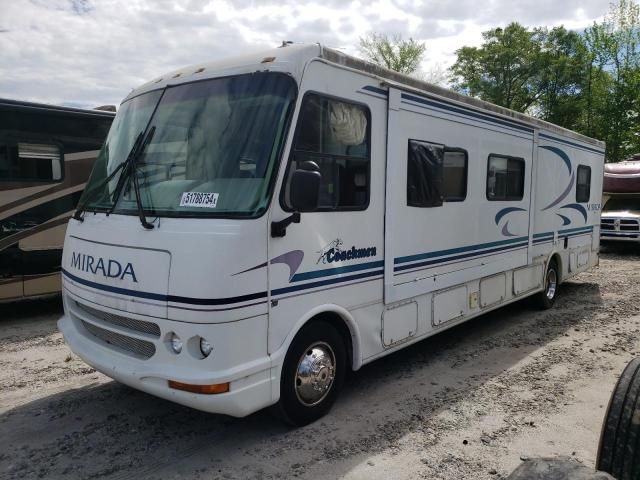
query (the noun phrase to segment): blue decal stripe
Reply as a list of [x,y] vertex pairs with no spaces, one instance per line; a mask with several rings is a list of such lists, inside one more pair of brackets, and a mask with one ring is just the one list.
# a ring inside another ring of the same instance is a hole
[[528,241],[523,242],[486,250],[478,251],[452,256],[422,262],[399,266],[394,268],[395,272],[421,267],[434,265],[448,262],[458,260],[490,254],[505,251],[526,247],[528,245]]
[[296,274],[292,277],[291,282],[295,282],[313,279],[322,277],[331,276],[374,268],[380,268],[384,266],[384,261],[374,261],[365,263],[326,269],[313,271]]
[[544,133],[540,133],[539,136],[542,138],[544,138],[571,146],[587,150],[596,153],[601,154],[605,154],[604,150],[599,150],[595,148],[583,145],[566,140],[556,137]]
[[444,103],[432,101],[427,99],[402,92],[401,97],[407,100],[429,106],[457,113],[465,116],[474,118],[508,127],[533,134],[533,129],[523,124],[513,122],[504,120],[500,117],[488,114],[476,112],[476,111],[462,107]]
[[508,207],[502,209],[496,213],[495,218],[495,222],[497,226],[502,217],[512,212],[519,211],[526,211],[525,209],[517,207]]
[[168,295],[134,290],[102,284],[81,278],[74,275],[62,268],[63,274],[70,279],[83,285],[100,290],[123,295],[160,301],[198,305],[225,305],[243,302],[267,297],[267,292],[260,292],[252,294],[234,297],[213,299],[185,297],[184,296]]
[[506,245],[524,241],[524,240],[528,240],[528,237],[520,237],[511,239],[498,241],[450,249],[424,253],[401,257],[394,259],[394,264],[398,264],[416,261],[436,257],[464,252],[473,251],[502,245]]
[[367,85],[362,88],[362,90],[368,91],[385,96],[385,97],[388,96],[388,91],[384,89],[372,86]]
[[376,270],[374,271],[366,272],[348,276],[339,277],[339,278],[323,280],[299,285],[271,290],[272,296],[276,296],[288,293],[304,290],[340,283],[356,280],[377,276],[382,277],[384,270]]
[[582,227],[567,229],[559,230],[559,234],[564,233],[583,232],[588,232],[592,231],[594,227],[592,226],[585,226],[587,227]]

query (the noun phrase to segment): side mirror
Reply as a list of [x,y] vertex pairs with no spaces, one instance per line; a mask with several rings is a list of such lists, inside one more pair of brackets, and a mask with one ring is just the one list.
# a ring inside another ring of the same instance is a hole
[[293,172],[290,188],[290,199],[293,209],[298,212],[313,211],[318,207],[321,178],[322,178],[319,168],[314,162],[305,162],[300,168]]

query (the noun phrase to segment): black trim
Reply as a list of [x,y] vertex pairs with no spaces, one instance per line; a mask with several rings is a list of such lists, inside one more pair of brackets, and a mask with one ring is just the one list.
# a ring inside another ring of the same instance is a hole
[[129,296],[172,303],[183,303],[195,305],[224,305],[238,303],[267,297],[267,291],[257,293],[233,297],[211,299],[190,297],[145,292],[118,287],[110,286],[84,279],[73,274],[62,268],[62,273],[71,280],[83,285],[96,289]]
[[285,197],[286,188],[292,162],[296,153],[295,146],[300,129],[300,115],[304,104],[308,96],[315,96],[328,99],[340,101],[340,102],[363,107],[367,116],[367,124],[366,141],[368,146],[367,151],[367,157],[354,157],[319,153],[300,150],[297,152],[310,154],[322,157],[352,159],[356,161],[367,161],[367,196],[366,203],[360,207],[319,208],[305,213],[329,212],[360,211],[366,211],[370,205],[371,193],[371,159],[372,155],[371,148],[371,124],[372,118],[371,111],[367,103],[357,101],[352,99],[348,99],[313,90],[307,90],[304,94],[300,103],[294,134],[280,191],[279,197],[279,201],[281,209],[286,212],[293,212],[294,210],[286,204]]

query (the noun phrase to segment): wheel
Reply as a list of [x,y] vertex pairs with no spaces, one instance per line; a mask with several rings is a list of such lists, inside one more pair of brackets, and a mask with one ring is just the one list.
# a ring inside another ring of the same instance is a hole
[[282,371],[280,400],[277,406],[277,413],[288,423],[295,426],[302,426],[310,423],[325,415],[334,403],[343,384],[346,366],[346,350],[344,340],[335,328],[325,321],[316,321],[304,327],[296,336],[286,355]]
[[543,291],[537,294],[536,301],[537,306],[541,309],[548,309],[552,307],[555,302],[559,284],[559,277],[557,265],[555,260],[550,260],[545,277],[545,286]]
[[609,473],[618,480],[636,480],[640,478],[640,358],[636,358],[628,364],[618,381],[610,400],[602,429],[596,465],[597,469]]

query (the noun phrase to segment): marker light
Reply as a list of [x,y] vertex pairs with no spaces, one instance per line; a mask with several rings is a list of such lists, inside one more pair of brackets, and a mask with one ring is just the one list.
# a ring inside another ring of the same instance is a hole
[[168,380],[168,384],[169,388],[175,389],[193,393],[202,394],[218,394],[225,393],[229,392],[229,383],[217,384],[200,385],[194,384],[188,384],[170,380]]
[[181,352],[183,345],[183,343],[179,336],[174,333],[172,333],[170,339],[170,344],[173,351],[177,354]]
[[213,346],[205,339],[204,338],[200,338],[200,343],[199,341],[200,349],[200,350],[202,354],[205,358],[209,356],[213,350]]

